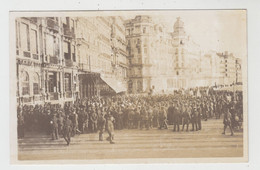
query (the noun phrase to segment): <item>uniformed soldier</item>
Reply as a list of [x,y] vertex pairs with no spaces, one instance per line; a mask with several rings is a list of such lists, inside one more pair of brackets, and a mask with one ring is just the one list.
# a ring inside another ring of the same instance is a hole
[[69,115],[67,115],[65,120],[64,121],[63,132],[63,136],[65,140],[67,143],[68,146],[70,143],[71,134],[72,128],[72,122],[69,118]]
[[192,110],[191,115],[191,119],[192,127],[192,131],[194,131],[194,125],[195,127],[197,132],[198,128],[197,123],[198,113],[197,109],[195,105],[194,104]]
[[224,126],[224,130],[222,134],[226,135],[225,134],[225,133],[227,126],[229,127],[231,132],[231,136],[233,136],[234,135],[232,125],[231,116],[232,118],[230,111],[229,113],[229,109],[226,107],[224,110],[224,118],[223,122]]
[[114,144],[115,143],[114,140],[114,126],[115,120],[113,116],[112,116],[110,112],[108,112],[106,116],[106,127],[109,135],[110,136],[106,139],[110,141],[110,144]]
[[17,128],[18,138],[24,138],[25,131],[24,133],[25,130],[24,123],[24,118],[22,108],[18,107],[17,112],[18,125]]
[[186,108],[184,109],[183,116],[183,122],[182,130],[183,132],[184,128],[186,124],[186,130],[187,132],[189,128],[190,118],[191,113],[191,109],[186,103]]
[[177,127],[177,131],[179,131],[180,116],[181,115],[180,111],[181,112],[180,108],[181,110],[180,105],[176,104],[178,105],[174,107],[174,112],[173,117],[174,123],[173,121],[174,124],[174,128],[173,129],[174,133],[176,131],[176,127]]
[[91,132],[95,133],[96,131],[97,133],[97,115],[95,111],[93,110],[90,115],[90,122]]
[[165,109],[161,106],[159,112],[159,129],[164,129],[162,128],[168,129],[167,120],[166,113]]
[[[56,114],[56,113],[53,114],[52,117],[52,118],[50,122],[51,126],[52,141],[53,140],[58,139],[59,138],[58,129],[58,120]],[[56,111],[54,109],[54,112]]]
[[106,113],[102,112],[98,115],[97,124],[97,125],[99,132],[99,141],[103,141],[103,134],[105,130],[106,122],[106,120],[104,116],[104,114]]
[[63,134],[62,129],[63,131],[63,127],[64,119],[61,112],[58,114],[58,132],[59,134]]

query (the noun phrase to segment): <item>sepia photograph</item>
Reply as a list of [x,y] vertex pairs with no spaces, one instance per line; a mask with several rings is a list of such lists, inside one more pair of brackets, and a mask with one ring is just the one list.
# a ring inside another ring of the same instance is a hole
[[120,163],[128,161],[142,163],[153,160],[165,162],[170,162],[177,160],[191,162],[197,161],[226,162],[248,162],[247,65],[247,10],[237,10],[166,10],[94,11],[10,12],[10,73],[12,77],[10,96],[13,100],[10,106],[12,111],[10,123],[11,129],[11,159],[20,164],[38,162],[42,163],[64,161],[81,161],[86,162],[97,161],[102,164],[111,160]]

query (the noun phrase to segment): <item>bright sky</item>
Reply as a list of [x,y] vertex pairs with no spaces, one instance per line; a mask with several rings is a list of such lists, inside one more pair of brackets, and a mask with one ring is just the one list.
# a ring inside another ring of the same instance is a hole
[[156,21],[163,22],[169,31],[173,31],[173,25],[177,17],[181,17],[181,18],[184,23],[186,34],[191,36],[191,37],[196,43],[200,45],[201,49],[205,51],[214,50],[221,52],[228,51],[233,54],[237,57],[247,57],[247,31],[246,10],[184,10],[180,10],[178,11],[130,11],[124,18],[133,18],[137,15],[143,14],[144,15],[150,15]]

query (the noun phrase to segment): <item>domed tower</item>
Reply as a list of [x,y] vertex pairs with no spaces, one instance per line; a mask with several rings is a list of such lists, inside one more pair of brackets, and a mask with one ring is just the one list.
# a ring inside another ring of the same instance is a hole
[[186,37],[186,33],[184,29],[184,22],[180,19],[182,18],[178,17],[176,22],[174,24],[174,28],[173,26],[174,30],[173,34],[174,44],[177,45],[181,45],[185,44]]

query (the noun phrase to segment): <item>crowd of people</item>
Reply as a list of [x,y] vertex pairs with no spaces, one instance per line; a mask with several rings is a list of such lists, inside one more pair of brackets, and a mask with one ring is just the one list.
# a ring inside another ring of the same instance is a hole
[[243,122],[243,99],[242,92],[236,93],[225,91],[210,91],[206,88],[192,89],[188,91],[180,90],[176,91],[172,94],[144,95],[127,95],[100,97],[95,97],[78,100],[73,103],[65,103],[64,106],[58,104],[54,105],[49,103],[42,105],[28,105],[18,106],[17,110],[18,116],[18,138],[23,138],[25,133],[29,131],[45,132],[51,135],[53,140],[57,139],[62,135],[69,146],[70,141],[70,137],[83,133],[95,133],[99,132],[99,140],[103,141],[103,134],[106,130],[110,136],[106,139],[114,144],[114,129],[118,130],[127,129],[144,129],[148,130],[152,128],[164,129],[168,129],[169,125],[173,125],[173,131],[185,130],[186,125],[186,131],[197,131],[203,129],[201,122],[210,119],[219,119],[223,116],[224,130],[223,135],[228,126],[231,130],[231,135],[233,135],[233,129],[241,127],[241,122]]

